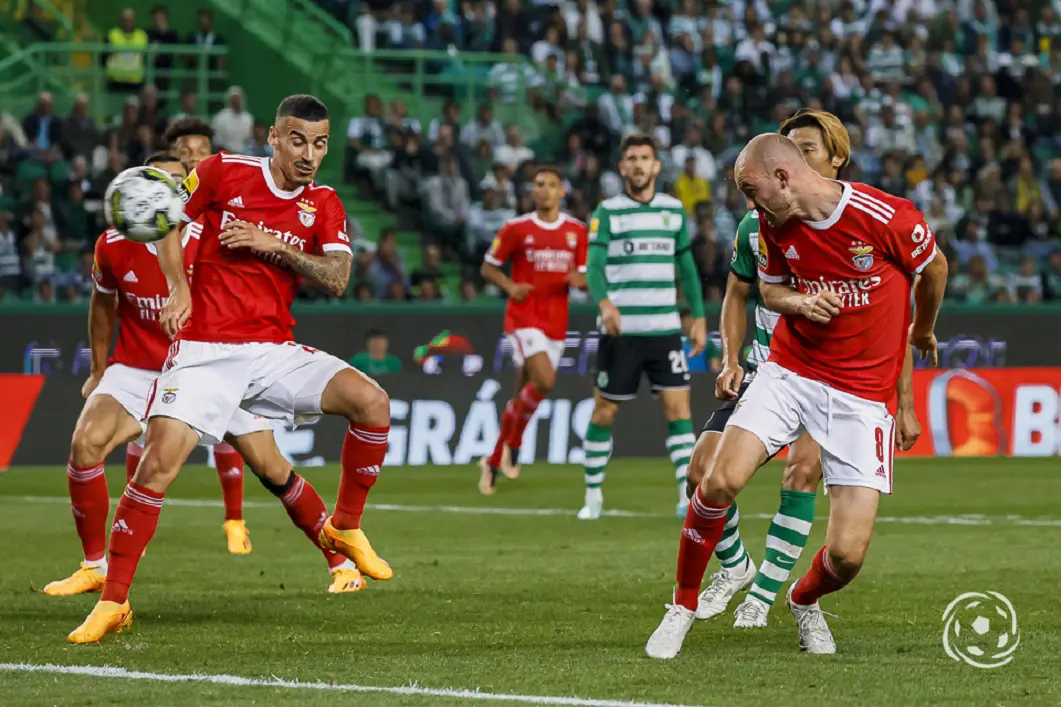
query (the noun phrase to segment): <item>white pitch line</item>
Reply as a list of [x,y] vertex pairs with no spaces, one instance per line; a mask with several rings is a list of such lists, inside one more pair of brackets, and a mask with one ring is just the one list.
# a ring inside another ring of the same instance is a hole
[[523,703],[537,705],[560,705],[576,707],[694,707],[687,705],[567,697],[526,695],[482,692],[478,690],[437,688],[427,688],[412,684],[404,686],[380,686],[287,680],[276,677],[262,679],[220,674],[176,674],[133,671],[121,667],[99,666],[65,666],[50,664],[0,663],[0,672],[64,674],[114,679],[141,680],[160,682],[187,682],[246,687],[259,687],[361,693],[378,693],[409,696],[440,697],[457,699]]
[[[1061,527],[1061,519],[1045,518],[1025,518],[1016,515],[992,516],[977,514],[965,514],[950,516],[881,516],[876,519],[877,523],[894,524],[990,526]],[[367,504],[367,508],[382,511],[412,512],[423,513],[439,512],[472,515],[549,516],[570,517],[577,514],[571,509],[547,508],[489,507],[438,505]],[[221,500],[166,498],[165,506],[203,508],[224,508]],[[0,502],[11,501],[23,503],[70,504],[67,496],[0,496]],[[673,518],[673,514],[639,512],[616,509],[606,509],[601,514],[608,517],[631,518]],[[278,502],[246,501],[242,505],[247,508],[276,508]],[[775,514],[741,514],[742,518],[762,520],[771,520]],[[828,516],[816,516],[815,521],[826,521]],[[115,498],[110,501],[116,504],[120,499]]]

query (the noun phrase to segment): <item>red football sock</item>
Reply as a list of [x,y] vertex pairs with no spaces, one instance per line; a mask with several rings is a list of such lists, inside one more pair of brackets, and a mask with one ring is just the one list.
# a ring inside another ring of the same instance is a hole
[[129,484],[118,505],[111,530],[109,548],[110,557],[106,583],[103,590],[102,600],[123,603],[127,600],[130,587],[142,554],[156,531],[164,495],[134,484]]
[[520,448],[524,432],[529,422],[541,401],[546,397],[529,382],[520,392],[514,402],[514,412],[515,422],[506,441],[514,453]]
[[225,442],[214,447],[215,464],[222,489],[225,514],[225,521],[243,519],[244,486],[243,482],[244,468],[244,461],[241,455],[230,445]]
[[126,470],[127,484],[131,482],[134,476],[143,453],[143,448],[135,443],[128,443],[126,449],[125,468]]
[[360,529],[360,523],[369,491],[376,481],[386,453],[389,427],[373,427],[352,423],[344,440],[341,452],[341,464],[342,474],[339,486],[337,500],[332,522],[336,529]]
[[87,468],[79,468],[68,462],[68,486],[71,502],[71,508],[77,532],[83,548],[84,559],[89,562],[102,560],[105,554],[107,537],[106,523],[109,512],[109,496],[103,463]]
[[813,558],[811,566],[805,575],[798,580],[792,594],[792,602],[801,605],[810,605],[815,603],[820,597],[837,591],[851,582],[858,573],[846,579],[840,578],[833,567],[824,545]]
[[679,546],[675,598],[675,602],[691,610],[696,610],[702,581],[708,564],[723,532],[727,510],[730,504],[719,504],[705,499],[699,487],[692,497],[683,527]]
[[494,450],[489,459],[490,466],[497,467],[500,465],[503,448],[511,434],[512,429],[515,423],[515,400],[509,400],[504,409],[501,420],[500,430]]
[[[283,488],[275,488],[265,485],[272,491],[276,492],[292,522],[320,549],[318,537],[328,514],[324,503],[312,484],[293,472],[288,482]],[[345,562],[346,558],[338,553],[322,549],[330,570]]]

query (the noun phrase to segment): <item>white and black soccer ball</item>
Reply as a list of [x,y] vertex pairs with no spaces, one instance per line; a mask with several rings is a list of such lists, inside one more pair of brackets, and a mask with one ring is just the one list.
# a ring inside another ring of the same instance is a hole
[[169,174],[152,166],[138,166],[126,170],[117,175],[107,188],[104,199],[105,218],[108,224],[131,240],[143,243],[148,243],[160,240],[180,224],[184,204],[177,185]]
[[980,668],[992,668],[1007,664],[1019,644],[1020,635],[1016,614],[1011,602],[1004,596],[996,592],[969,592],[959,596],[947,608],[944,614],[944,647],[950,657]]

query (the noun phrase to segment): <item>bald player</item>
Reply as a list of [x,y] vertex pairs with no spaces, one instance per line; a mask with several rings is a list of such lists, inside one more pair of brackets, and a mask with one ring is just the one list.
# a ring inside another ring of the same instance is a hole
[[[780,505],[769,527],[762,564],[757,568],[740,537],[737,504],[730,506],[722,537],[714,552],[721,565],[698,599],[697,619],[709,619],[724,612],[735,595],[748,588],[747,595],[734,612],[735,628],[759,628],[767,626],[768,614],[808,540],[815,514],[816,492],[821,477],[820,448],[806,432],[789,447],[780,489]],[[720,325],[723,345],[723,368],[716,380],[716,397],[724,402],[709,418],[697,442],[689,467],[688,484],[690,496],[705,474],[728,421],[754,378],[758,367],[766,362],[779,314],[766,308],[758,291],[759,215],[753,208],[744,217],[737,228]],[[803,109],[782,122],[779,133],[790,138],[799,147],[808,165],[821,176],[834,180],[850,158],[850,136],[840,119],[828,112]],[[912,383],[913,351],[908,348],[898,385],[897,440],[900,449],[909,449],[921,433],[913,407]],[[739,356],[746,337],[748,298],[755,297],[754,332],[746,363],[747,375]]]
[[[758,272],[764,305],[780,314],[767,361],[762,364],[724,430],[716,454],[692,497],[679,542],[674,601],[645,646],[650,658],[676,658],[694,621],[702,579],[709,560],[721,538],[729,508],[754,473],[768,458],[806,432],[821,448],[822,475],[830,495],[830,513],[825,545],[817,552],[807,573],[788,588],[787,604],[797,623],[800,650],[817,654],[835,654],[836,645],[817,599],[849,585],[864,564],[881,494],[892,493],[894,421],[884,404],[894,395],[908,342],[934,363],[937,355],[934,329],[947,278],[947,263],[922,215],[910,202],[862,184],[839,182],[821,176],[808,165],[799,146],[787,137],[772,133],[754,138],[736,160],[735,183],[760,214]],[[912,325],[909,303],[912,288],[915,304]]]

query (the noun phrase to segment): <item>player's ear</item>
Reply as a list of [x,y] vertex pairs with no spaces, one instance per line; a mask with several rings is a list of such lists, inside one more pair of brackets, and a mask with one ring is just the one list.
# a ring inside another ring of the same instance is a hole
[[275,152],[278,148],[279,134],[275,126],[270,126],[267,142],[271,146]]
[[844,162],[843,158],[837,156],[831,157],[831,164],[834,168],[839,169],[843,166]]

